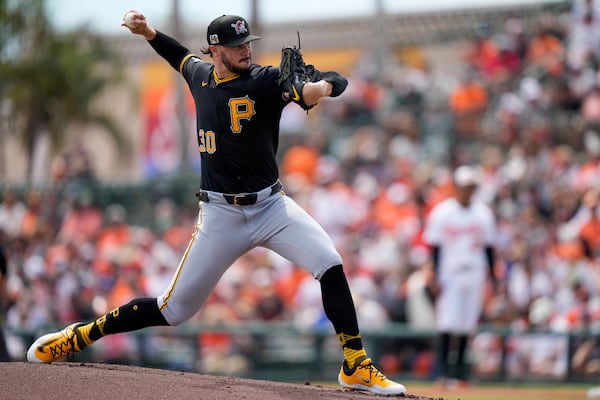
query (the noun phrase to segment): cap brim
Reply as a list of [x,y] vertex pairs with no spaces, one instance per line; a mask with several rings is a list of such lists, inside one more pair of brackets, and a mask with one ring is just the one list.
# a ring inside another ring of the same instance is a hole
[[240,38],[224,44],[222,44],[222,46],[227,47],[234,47],[256,40],[261,39],[263,38],[255,35],[247,35],[247,36]]

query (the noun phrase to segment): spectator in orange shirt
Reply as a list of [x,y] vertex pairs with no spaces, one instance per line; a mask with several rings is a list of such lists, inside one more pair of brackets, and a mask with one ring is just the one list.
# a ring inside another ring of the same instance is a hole
[[372,212],[373,219],[381,229],[390,232],[397,232],[400,230],[408,230],[410,234],[414,235],[418,231],[419,223],[419,210],[415,201],[412,189],[409,185],[397,181],[381,194],[373,203]]
[[128,244],[131,239],[131,230],[126,220],[126,211],[123,206],[117,204],[113,204],[108,206],[105,213],[106,225],[101,231],[96,242],[97,256],[94,262],[94,267],[97,273],[101,275],[112,274],[113,265],[111,260],[119,250]]
[[560,76],[564,71],[563,63],[565,56],[565,48],[559,38],[548,28],[540,27],[530,41],[526,56],[526,61],[534,66],[538,67],[542,72],[546,72],[554,76]]
[[489,25],[482,22],[475,27],[475,37],[470,43],[465,55],[465,60],[467,64],[487,79],[492,78],[501,65],[500,54],[501,56],[500,50],[495,41],[491,39],[491,31]]
[[305,145],[296,145],[289,148],[285,154],[282,161],[282,171],[284,176],[298,176],[304,178],[308,182],[313,182],[316,168],[317,167],[320,156],[319,152]]
[[316,170],[318,165],[325,142],[324,138],[321,132],[312,132],[306,139],[304,143],[300,143],[293,145],[284,153],[281,164],[282,177],[293,176],[305,178],[307,182],[314,183]]
[[459,84],[451,94],[449,100],[449,105],[454,117],[454,130],[457,138],[472,138],[476,137],[479,130],[479,123],[488,106],[489,98],[486,89],[476,78],[472,72],[467,72]]

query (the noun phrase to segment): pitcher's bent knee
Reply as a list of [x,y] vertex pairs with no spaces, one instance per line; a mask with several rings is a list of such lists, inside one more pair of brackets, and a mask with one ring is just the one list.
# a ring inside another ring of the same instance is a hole
[[189,310],[177,304],[172,301],[165,301],[163,297],[159,297],[157,300],[159,308],[163,316],[170,326],[176,326],[180,325],[185,322],[189,319],[198,311],[195,307]]

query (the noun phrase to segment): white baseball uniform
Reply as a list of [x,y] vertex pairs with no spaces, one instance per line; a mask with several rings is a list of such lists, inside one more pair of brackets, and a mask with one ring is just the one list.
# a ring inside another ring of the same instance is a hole
[[438,246],[440,250],[437,276],[441,291],[436,303],[436,321],[438,330],[442,332],[468,334],[476,330],[483,305],[483,292],[487,271],[487,261],[484,248],[493,245],[495,234],[495,218],[490,208],[483,203],[474,201],[467,207],[463,206],[453,197],[441,202],[433,208],[427,220],[424,235],[425,240],[432,246]]

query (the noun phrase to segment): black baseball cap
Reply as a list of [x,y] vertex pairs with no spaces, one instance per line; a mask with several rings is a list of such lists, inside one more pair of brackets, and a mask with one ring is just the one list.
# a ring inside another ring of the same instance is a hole
[[250,34],[250,30],[248,22],[242,17],[234,15],[222,15],[211,22],[207,29],[207,41],[209,45],[221,45],[227,47],[234,47],[254,40],[261,39],[261,37]]

